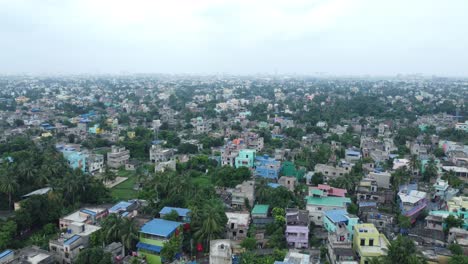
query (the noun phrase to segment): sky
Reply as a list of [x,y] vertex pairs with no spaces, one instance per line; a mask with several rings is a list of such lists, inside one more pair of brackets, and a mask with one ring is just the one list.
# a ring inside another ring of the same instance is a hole
[[447,76],[468,76],[468,0],[462,0],[222,0],[0,0],[0,74],[105,74],[137,73],[234,74],[311,74],[324,73],[334,75],[378,75],[417,74]]

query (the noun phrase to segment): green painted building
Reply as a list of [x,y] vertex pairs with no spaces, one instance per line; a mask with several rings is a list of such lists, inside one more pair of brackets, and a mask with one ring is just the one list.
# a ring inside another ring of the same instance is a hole
[[137,245],[138,250],[138,254],[145,257],[148,264],[161,264],[162,262],[160,254],[165,242],[175,235],[179,235],[177,229],[184,223],[177,222],[161,219],[153,219],[142,226],[140,230],[139,237],[139,241]]
[[237,168],[244,167],[253,168],[256,154],[256,150],[252,149],[243,149],[241,150],[240,150],[238,155],[235,161],[235,167]]

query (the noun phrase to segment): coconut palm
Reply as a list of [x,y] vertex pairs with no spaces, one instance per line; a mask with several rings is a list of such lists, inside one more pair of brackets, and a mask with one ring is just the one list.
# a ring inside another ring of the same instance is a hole
[[2,171],[2,173],[0,173],[0,192],[4,193],[9,196],[8,197],[9,203],[9,207],[11,210],[12,202],[12,195],[15,193],[19,186],[17,182],[16,176],[14,174],[5,172],[6,171]]
[[201,208],[194,208],[192,216],[192,227],[194,234],[195,239],[207,245],[208,245],[209,241],[218,238],[223,235],[227,221],[227,218],[225,214],[223,205],[220,201],[215,199],[211,199],[206,202]]
[[138,231],[134,219],[126,218],[122,218],[116,214],[112,214],[104,221],[102,225],[104,232],[105,239],[108,243],[118,241],[122,243],[123,247],[122,255],[125,255],[125,249],[131,249],[138,236],[137,237]]

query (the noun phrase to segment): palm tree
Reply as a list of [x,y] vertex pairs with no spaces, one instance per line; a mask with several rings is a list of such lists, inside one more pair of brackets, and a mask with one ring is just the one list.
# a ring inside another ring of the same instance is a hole
[[193,224],[194,235],[197,240],[204,243],[206,246],[212,240],[217,238],[223,235],[227,221],[227,218],[225,214],[223,205],[220,201],[215,199],[211,199],[206,202],[199,211],[195,210],[194,218],[192,222]]
[[134,243],[138,238],[138,229],[134,220],[134,218],[124,218],[120,226],[120,232],[121,242],[124,248],[122,253],[125,254],[125,249],[129,250],[133,247]]
[[102,224],[106,241],[110,243],[110,242],[119,241],[121,242],[123,247],[122,250],[122,255],[125,256],[125,249],[129,249],[133,247],[134,241],[138,238],[137,233],[138,235],[138,230],[135,223],[134,219],[126,218],[122,218],[115,214],[113,214],[106,218],[106,219]]
[[414,175],[414,172],[418,172],[421,164],[420,163],[418,156],[415,154],[413,155],[412,155],[410,159],[410,163],[409,163],[412,174]]
[[12,197],[13,193],[19,188],[15,175],[11,173],[6,173],[4,170],[3,173],[0,173],[0,192],[4,193],[8,195],[9,203],[9,207],[11,210],[12,202]]

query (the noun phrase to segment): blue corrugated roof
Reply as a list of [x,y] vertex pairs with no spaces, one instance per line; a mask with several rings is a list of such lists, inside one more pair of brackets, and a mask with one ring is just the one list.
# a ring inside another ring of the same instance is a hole
[[377,206],[377,203],[375,202],[359,202],[358,205],[360,207],[372,207],[370,206],[374,207]]
[[109,209],[109,213],[115,213],[121,210],[126,210],[130,205],[131,207],[132,203],[123,201],[120,202],[113,206]]
[[144,224],[140,231],[141,232],[146,234],[157,235],[155,236],[169,237],[179,226],[183,224],[183,223],[172,221],[161,219],[154,219]]
[[78,235],[75,235],[65,241],[64,244],[65,245],[70,245],[82,237]]
[[81,209],[80,212],[81,212],[95,216],[97,213],[93,211],[86,209]]
[[14,253],[13,252],[12,250],[6,250],[0,253],[0,259],[4,258],[9,255]]
[[167,206],[163,208],[162,209],[159,213],[162,214],[169,214],[173,210],[177,212],[179,216],[185,217],[191,212],[190,209],[185,208],[169,207]]
[[348,214],[346,210],[340,209],[338,210],[329,210],[324,212],[327,218],[328,217],[332,222],[336,223],[340,222],[344,222],[348,220],[345,216],[347,214]]
[[158,253],[160,253],[162,249],[162,247],[160,246],[153,245],[145,243],[139,242],[138,241],[137,245],[136,245],[138,249],[143,249],[151,251]]

